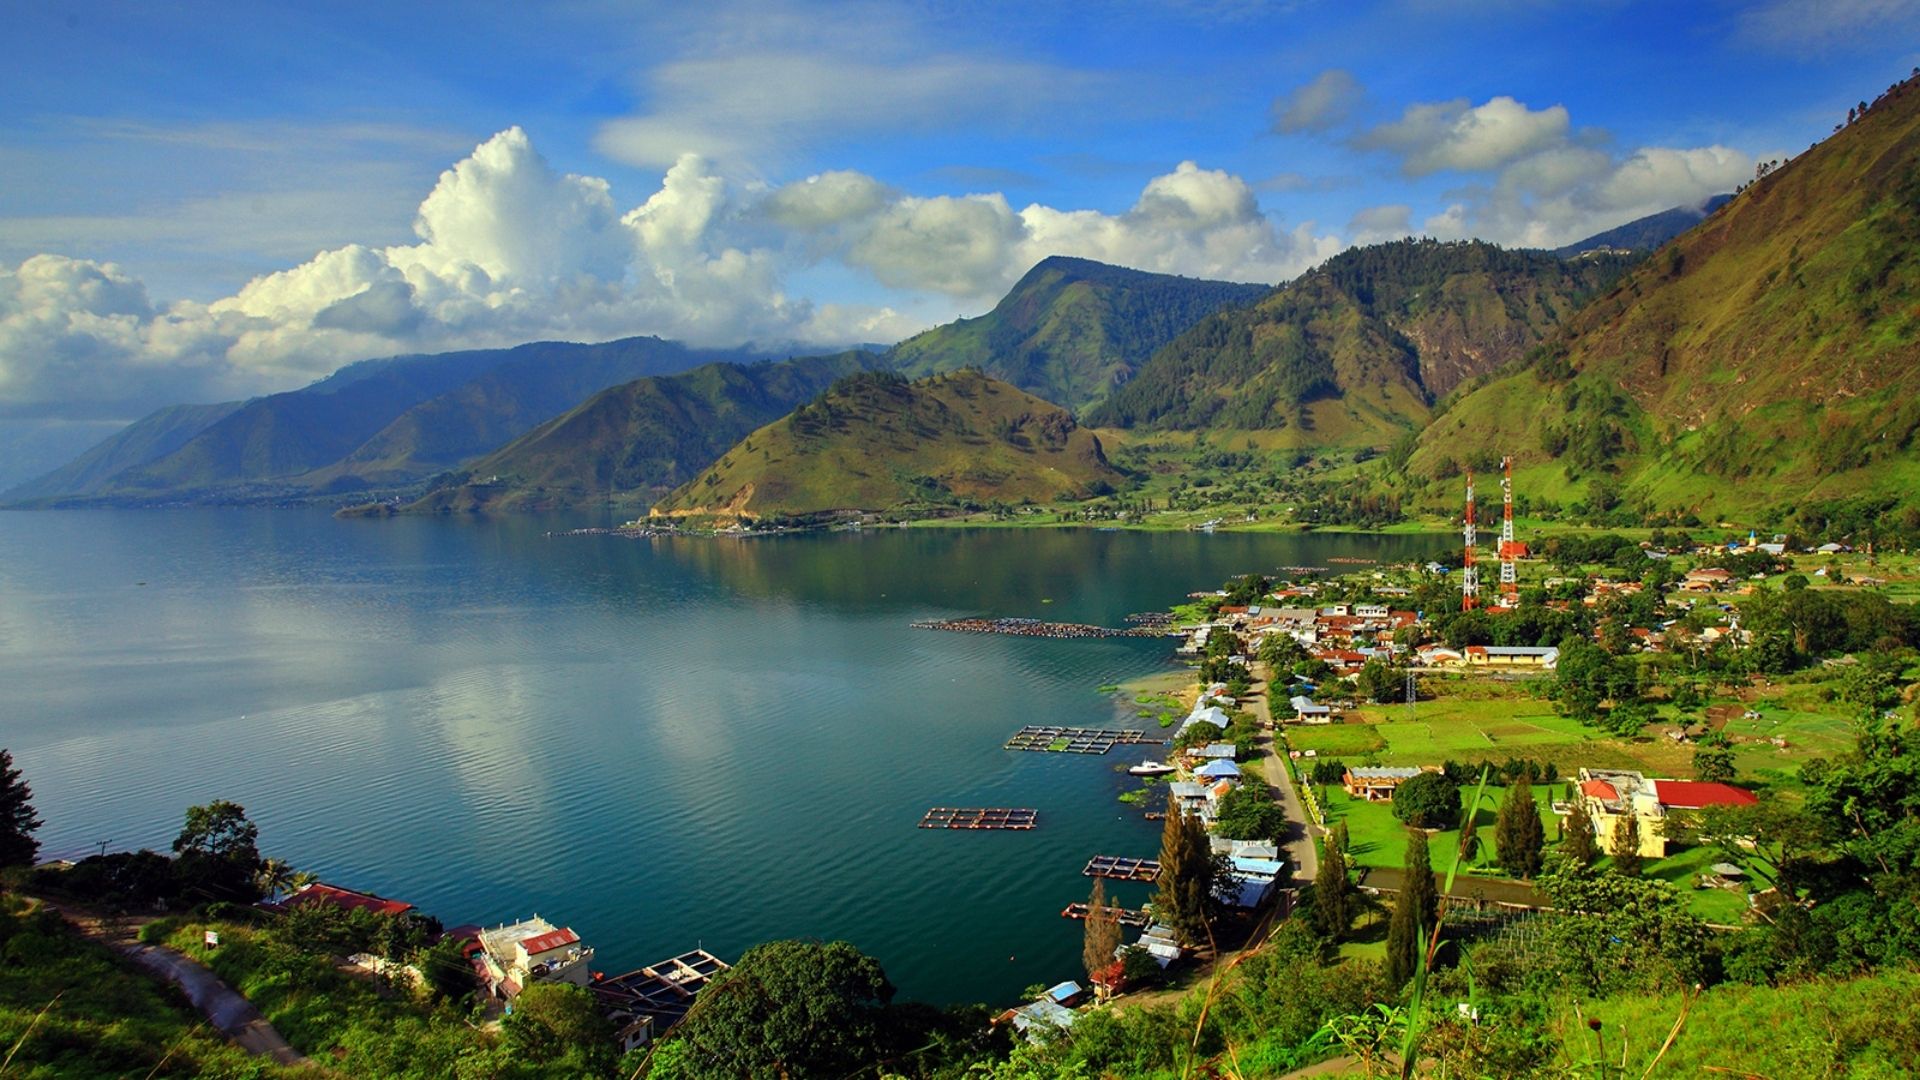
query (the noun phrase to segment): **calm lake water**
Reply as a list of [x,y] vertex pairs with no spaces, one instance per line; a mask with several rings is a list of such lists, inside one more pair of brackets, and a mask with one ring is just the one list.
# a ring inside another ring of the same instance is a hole
[[[545,538],[579,519],[336,521],[321,511],[194,511],[0,513],[0,736],[34,787],[47,855],[169,844],[187,805],[225,797],[241,802],[261,828],[263,849],[340,883],[412,901],[448,923],[500,923],[538,913],[580,931],[612,973],[702,945],[730,960],[757,941],[794,936],[849,940],[879,959],[906,998],[1008,1002],[1024,985],[1079,976],[1079,928],[1057,913],[1089,890],[1079,868],[1094,853],[1152,856],[1159,828],[1115,799],[1139,750],[1100,757],[1005,752],[1001,743],[1023,723],[1151,726],[1097,687],[1170,667],[1168,640],[1058,641],[910,630],[913,621],[978,613],[1112,624],[1244,571],[1322,564],[1332,554],[1392,559],[1437,553],[1445,538],[915,530],[758,540]],[[1031,833],[950,833],[914,827],[933,805],[1038,807],[1041,827]]]

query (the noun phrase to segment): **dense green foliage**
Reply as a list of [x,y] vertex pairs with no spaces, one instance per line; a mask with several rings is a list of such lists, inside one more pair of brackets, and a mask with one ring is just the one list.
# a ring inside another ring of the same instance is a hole
[[33,835],[43,823],[33,808],[31,787],[23,780],[21,770],[13,766],[11,752],[0,748],[0,868],[31,865],[38,853],[39,844]]
[[1391,985],[1401,986],[1414,977],[1420,954],[1434,928],[1439,906],[1439,895],[1433,879],[1428,839],[1423,832],[1412,828],[1407,835],[1402,888],[1394,900],[1386,947],[1386,978]]
[[1443,772],[1424,772],[1402,782],[1395,788],[1392,801],[1394,817],[1416,829],[1451,829],[1459,822],[1461,811],[1461,790],[1458,782]]
[[1507,787],[1497,814],[1495,843],[1500,864],[1508,873],[1521,878],[1530,878],[1539,872],[1543,858],[1545,835],[1539,808],[1534,799],[1529,777],[1523,774],[1518,780]]
[[17,899],[0,897],[0,1006],[0,1057],[8,1058],[3,1074],[28,1080],[139,1077],[261,1078],[282,1075],[280,1070],[248,1056],[205,1027],[201,1017],[105,947],[86,940],[50,908],[25,913]]
[[1207,941],[1209,923],[1214,910],[1213,888],[1215,868],[1205,825],[1196,817],[1185,813],[1169,793],[1158,857],[1159,868],[1153,902],[1157,917],[1175,930],[1186,944],[1198,944]]
[[1345,824],[1335,826],[1326,839],[1313,885],[1312,898],[1312,918],[1315,929],[1324,937],[1337,940],[1345,935],[1353,918],[1357,896],[1349,875],[1346,851],[1348,840]]

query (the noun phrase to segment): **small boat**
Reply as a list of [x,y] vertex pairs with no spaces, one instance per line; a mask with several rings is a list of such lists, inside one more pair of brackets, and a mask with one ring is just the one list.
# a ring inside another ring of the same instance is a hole
[[1129,774],[1137,776],[1156,776],[1165,775],[1176,771],[1174,766],[1149,759],[1128,769]]

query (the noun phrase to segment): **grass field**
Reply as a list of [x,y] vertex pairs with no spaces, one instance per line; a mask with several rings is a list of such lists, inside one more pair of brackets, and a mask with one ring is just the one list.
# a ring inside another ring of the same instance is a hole
[[[1370,802],[1349,796],[1338,784],[1315,789],[1323,795],[1329,823],[1346,823],[1349,835],[1349,857],[1357,866],[1395,868],[1403,862],[1407,830],[1393,815],[1391,802]],[[1643,876],[1672,882],[1697,916],[1718,924],[1739,924],[1747,907],[1743,890],[1695,887],[1698,876],[1727,856],[1713,849],[1704,847],[1675,848],[1672,854],[1643,868]],[[1461,862],[1461,874],[1507,877],[1497,863],[1495,819],[1506,789],[1489,784],[1474,820],[1479,843],[1473,856]],[[1564,782],[1533,785],[1533,793],[1549,847],[1561,836],[1558,818],[1551,812],[1551,800],[1562,791]],[[1430,860],[1435,870],[1445,872],[1459,843],[1459,829],[1429,834]],[[1737,861],[1753,875],[1752,860],[1742,859]],[[1463,800],[1473,797],[1472,786],[1463,789]]]

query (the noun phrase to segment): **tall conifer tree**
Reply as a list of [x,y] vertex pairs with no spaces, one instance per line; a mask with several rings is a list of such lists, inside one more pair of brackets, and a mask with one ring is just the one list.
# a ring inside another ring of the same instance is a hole
[[1510,873],[1530,880],[1541,868],[1545,837],[1537,806],[1533,798],[1529,776],[1523,773],[1507,789],[1498,812],[1496,823],[1496,844],[1500,864]]
[[1386,961],[1388,979],[1398,987],[1413,977],[1417,968],[1419,951],[1423,948],[1438,912],[1438,893],[1433,881],[1428,841],[1424,832],[1410,829],[1404,862],[1404,881],[1389,926]]
[[1160,870],[1156,879],[1157,889],[1153,901],[1156,915],[1179,933],[1183,941],[1194,946],[1207,937],[1213,879],[1213,861],[1205,827],[1198,817],[1185,814],[1170,792],[1159,858]]

